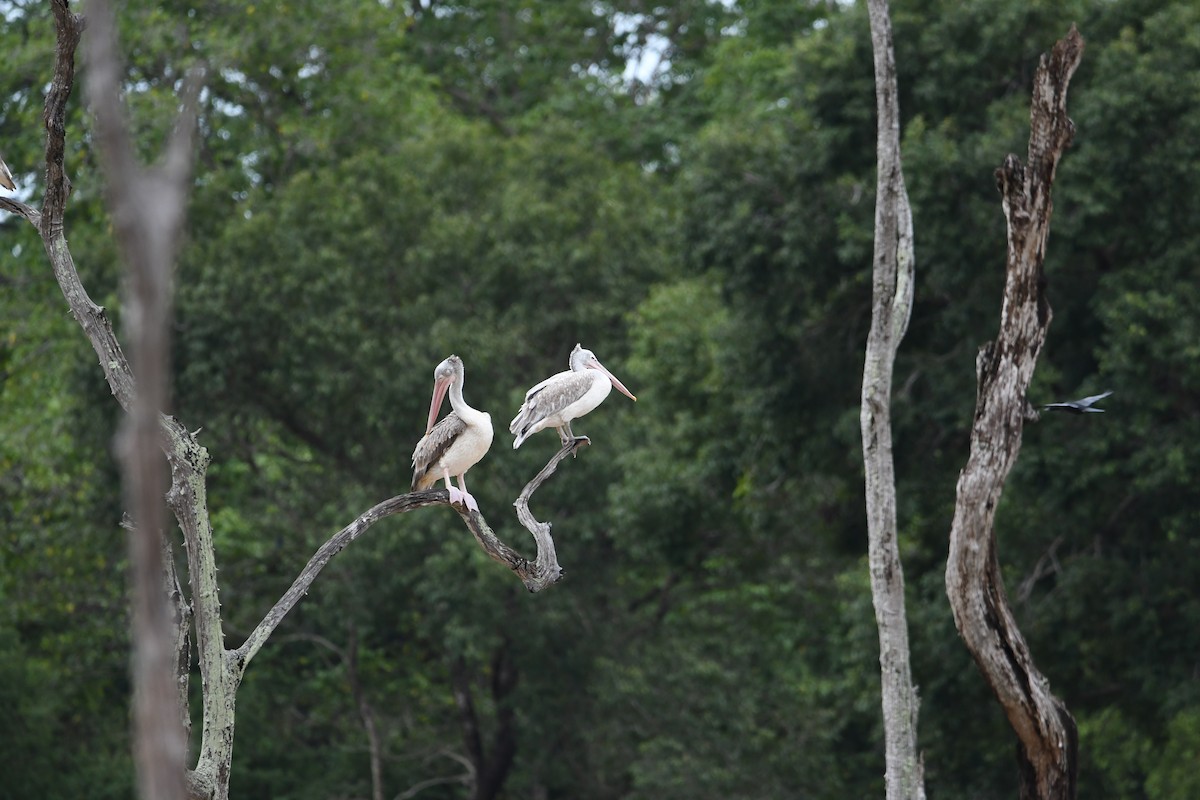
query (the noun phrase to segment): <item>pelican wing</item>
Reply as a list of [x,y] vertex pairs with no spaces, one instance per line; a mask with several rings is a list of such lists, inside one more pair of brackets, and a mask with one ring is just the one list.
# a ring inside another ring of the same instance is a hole
[[517,415],[510,424],[510,433],[517,434],[565,409],[574,402],[584,396],[593,385],[594,375],[586,370],[560,373],[540,383],[528,391],[523,404]]
[[426,489],[434,484],[440,476],[437,472],[431,471],[449,448],[466,430],[467,424],[454,410],[443,418],[418,442],[412,457],[413,474],[412,479],[412,487],[414,491]]
[[10,190],[15,190],[12,173],[2,159],[0,159],[0,186]]

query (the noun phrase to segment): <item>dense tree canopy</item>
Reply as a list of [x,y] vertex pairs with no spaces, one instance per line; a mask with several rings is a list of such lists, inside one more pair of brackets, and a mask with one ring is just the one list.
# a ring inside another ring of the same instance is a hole
[[[210,64],[187,238],[178,272],[173,411],[213,453],[209,492],[228,633],[245,636],[322,541],[373,502],[408,489],[409,455],[422,430],[433,366],[452,351],[467,363],[466,396],[503,430],[530,385],[563,367],[577,340],[593,350],[640,397],[636,406],[617,394],[575,427],[594,442],[538,493],[539,517],[552,519],[566,581],[532,597],[441,508],[382,522],[335,561],[249,669],[240,697],[232,786],[235,797],[369,797],[365,700],[383,738],[385,797],[460,798],[470,780],[460,692],[469,691],[488,756],[515,748],[502,795],[590,800],[880,796],[884,779],[876,641],[868,587],[858,408],[863,346],[869,322],[875,103],[866,12],[860,5],[797,0],[638,2],[281,2],[123,3],[129,94],[139,141],[156,153],[189,65]],[[1200,791],[1193,761],[1200,742],[1200,550],[1195,486],[1200,462],[1200,10],[1189,0],[1079,0],[1052,2],[906,0],[892,4],[905,162],[916,236],[916,308],[897,362],[894,407],[900,531],[928,789],[932,797],[1013,797],[1012,735],[956,635],[941,584],[957,475],[966,457],[978,346],[996,330],[1004,261],[1004,224],[992,170],[1027,137],[1029,84],[1038,56],[1075,21],[1089,44],[1068,104],[1079,131],[1059,170],[1046,270],[1055,317],[1029,397],[1036,404],[1114,389],[1103,415],[1048,415],[1030,427],[997,520],[1009,594],[1036,659],[1080,723],[1082,797],[1192,798]],[[0,691],[16,722],[0,732],[12,796],[129,797],[128,644],[120,489],[110,447],[118,410],[26,224],[0,214]],[[44,3],[12,3],[2,15],[0,150],[24,193],[40,195],[41,107],[54,38]],[[86,286],[119,319],[117,258],[91,150],[90,119],[76,93],[70,118],[68,236]],[[493,524],[520,550],[533,550],[507,508],[554,447],[548,432],[512,452],[507,434],[472,472],[472,490]]]

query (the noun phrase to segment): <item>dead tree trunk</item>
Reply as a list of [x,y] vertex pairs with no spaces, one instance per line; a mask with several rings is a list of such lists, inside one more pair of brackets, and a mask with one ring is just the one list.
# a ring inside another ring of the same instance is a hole
[[[57,36],[53,73],[45,103],[47,185],[41,211],[12,198],[0,198],[0,210],[22,217],[38,230],[54,273],[72,314],[90,341],[111,392],[123,410],[135,417],[140,441],[152,441],[165,452],[172,479],[165,498],[183,534],[190,592],[187,604],[177,595],[171,546],[154,520],[153,494],[163,495],[151,480],[138,483],[147,502],[131,532],[136,573],[143,582],[134,601],[144,618],[135,636],[141,648],[144,629],[148,647],[135,658],[135,679],[145,679],[157,711],[143,717],[142,698],[137,701],[135,733],[139,788],[145,796],[174,797],[183,785],[190,797],[228,799],[237,693],[247,666],[332,558],[383,517],[450,502],[445,489],[400,495],[381,502],[361,514],[319,548],[289,588],[236,650],[225,647],[212,529],[207,509],[208,451],[180,421],[161,412],[165,388],[159,385],[158,402],[139,400],[140,387],[104,309],[92,300],[80,280],[65,234],[65,211],[71,188],[65,170],[66,105],[74,86],[75,53],[85,27],[83,16],[70,11],[68,0],[52,0]],[[190,161],[191,113],[182,115],[161,167],[145,171],[135,161],[119,95],[119,77],[96,74],[97,141],[111,184],[126,181],[124,186],[108,188],[115,228],[138,281],[146,281],[160,317],[169,307],[163,264],[173,257],[182,220]],[[548,527],[529,528],[539,546],[536,560],[526,560],[500,540],[480,513],[457,510],[486,553],[514,571],[531,591],[538,591],[561,578]],[[202,738],[194,767],[183,774],[183,736],[190,713],[185,706],[191,643],[183,630],[162,637],[162,621],[173,617],[180,624],[193,624],[202,690]],[[97,60],[93,73],[116,68],[115,26],[110,21],[98,25],[107,66]],[[560,452],[522,493],[525,503],[568,452]],[[95,21],[112,14],[105,2],[94,4]],[[138,474],[153,476],[157,467],[148,459]],[[156,421],[157,432],[145,429],[146,414]],[[189,98],[198,92],[198,84],[190,82]],[[167,703],[171,714],[159,713]]]
[[913,295],[914,258],[911,214],[901,164],[896,73],[890,20],[887,0],[872,0],[868,3],[873,46],[877,104],[877,186],[874,244],[872,323],[866,347],[860,419],[864,458],[871,586],[880,644],[881,689],[885,739],[886,793],[888,800],[907,800],[924,797],[923,766],[917,743],[918,695],[912,680],[904,595],[904,582],[897,538],[895,483],[890,420],[890,401],[895,355],[910,318]]
[[1052,210],[1051,190],[1057,164],[1073,137],[1074,127],[1066,113],[1067,86],[1082,56],[1083,40],[1074,26],[1048,56],[1043,54],[1034,81],[1027,166],[1010,154],[996,174],[1008,227],[1006,280],[998,339],[983,346],[977,357],[978,392],[968,460],[959,478],[945,583],[956,627],[1018,736],[1020,797],[1029,800],[1073,800],[1076,796],[1078,733],[1074,722],[1065,705],[1051,693],[1047,679],[1037,670],[1008,604],[998,561],[994,519],[1004,484],[1019,452],[1025,419],[1037,419],[1025,396],[1052,316],[1046,293],[1043,263]]

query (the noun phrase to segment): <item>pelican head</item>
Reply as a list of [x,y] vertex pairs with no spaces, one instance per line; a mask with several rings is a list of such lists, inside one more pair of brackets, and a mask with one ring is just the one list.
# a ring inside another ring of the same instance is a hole
[[440,362],[434,371],[434,386],[427,426],[426,435],[431,431],[437,419],[438,413],[450,386],[457,381],[460,386],[464,376],[464,366],[462,360],[456,355],[452,355]]
[[608,370],[603,366],[592,351],[583,348],[578,342],[571,354],[569,363],[571,370],[576,372],[588,369],[594,369],[599,371],[607,377],[614,387],[631,399],[636,402],[636,397]]

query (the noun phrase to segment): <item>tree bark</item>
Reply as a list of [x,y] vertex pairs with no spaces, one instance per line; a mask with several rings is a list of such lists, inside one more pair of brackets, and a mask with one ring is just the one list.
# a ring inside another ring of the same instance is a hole
[[1051,190],[1059,159],[1073,138],[1074,127],[1066,113],[1067,88],[1083,53],[1083,40],[1074,26],[1048,56],[1043,54],[1034,79],[1027,167],[1011,154],[996,173],[1008,229],[1005,290],[998,339],[981,347],[977,360],[978,393],[968,460],[959,477],[946,576],[946,589],[958,631],[1002,707],[1019,740],[1018,754],[1020,798],[1063,799],[1076,798],[1078,734],[1075,723],[1064,704],[1051,693],[1047,679],[1037,670],[1008,603],[997,556],[994,520],[1004,483],[1019,453],[1024,422],[1037,416],[1025,397],[1052,315],[1047,298],[1043,264],[1052,211]]
[[866,347],[860,416],[864,459],[871,587],[880,645],[881,690],[885,740],[886,794],[888,800],[924,798],[923,765],[917,742],[918,696],[912,681],[904,593],[904,579],[897,538],[895,483],[890,416],[890,403],[895,355],[910,318],[913,297],[914,261],[911,212],[903,176],[900,149],[898,96],[892,36],[887,0],[871,0],[868,4],[873,47],[877,106],[877,185],[874,244],[872,322]]
[[[160,797],[228,798],[237,691],[249,662],[304,595],[327,562],[381,518],[432,505],[449,505],[445,489],[395,496],[368,509],[319,548],[294,582],[238,649],[225,648],[213,536],[207,508],[206,475],[210,454],[178,419],[162,413],[167,392],[160,382],[156,396],[143,394],[104,308],[94,303],[81,282],[65,236],[65,210],[71,187],[64,168],[66,103],[73,89],[75,56],[85,18],[70,11],[67,0],[52,0],[57,37],[53,74],[45,104],[47,186],[41,211],[9,198],[0,198],[0,210],[22,217],[39,230],[50,264],[71,312],[92,345],[113,396],[132,419],[138,442],[150,441],[165,454],[172,481],[165,497],[184,535],[190,597],[184,601],[174,574],[171,545],[162,535],[161,500],[166,482],[153,483],[162,461],[156,458],[137,463],[139,492],[130,496],[138,523],[129,525],[139,589],[135,593],[137,648],[148,647],[135,658],[135,682],[152,684],[153,719],[144,716],[140,698],[135,716],[139,792]],[[109,186],[115,229],[135,273],[132,283],[150,299],[150,326],[135,296],[126,312],[134,314],[159,350],[151,354],[160,366],[166,352],[162,326],[169,317],[169,265],[177,246],[186,199],[195,108],[188,101],[159,168],[144,170],[136,163],[119,102],[119,73],[112,75],[117,51],[111,22],[100,30],[107,43],[93,69],[101,85],[93,88],[97,113],[97,143],[111,184],[128,181],[123,187]],[[531,530],[538,542],[538,559],[529,562],[497,537],[481,514],[456,509],[487,554],[512,568],[532,592],[561,579],[548,529]],[[193,624],[202,689],[202,729],[195,768],[185,773],[189,637],[177,626]],[[574,447],[561,450],[522,492],[524,503]],[[193,75],[184,96],[194,99],[200,87]],[[96,19],[112,13],[100,2]],[[145,447],[131,448],[144,458]]]

